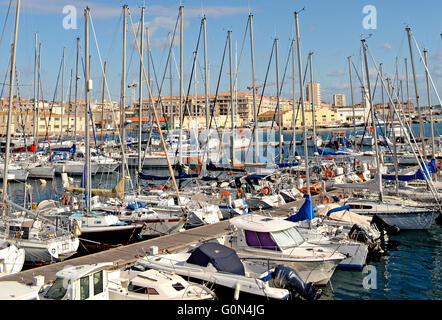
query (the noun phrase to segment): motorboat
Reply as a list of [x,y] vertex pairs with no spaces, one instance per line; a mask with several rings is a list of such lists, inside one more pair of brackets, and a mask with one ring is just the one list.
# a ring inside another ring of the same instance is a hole
[[[214,242],[206,242],[183,252],[150,256],[146,256],[137,260],[137,264],[152,269],[173,272],[193,280],[213,284],[217,297],[223,300],[232,298],[236,300],[249,298],[254,300],[261,298],[276,300],[286,300],[296,295],[296,292],[292,292],[282,286],[274,285],[271,280],[274,274],[274,270],[250,261],[242,261],[238,256],[234,250],[218,243]],[[307,298],[314,299],[318,297],[316,292],[313,288],[311,283],[307,285],[302,283],[305,292],[299,291]]]
[[9,241],[0,241],[0,277],[11,274],[17,273],[21,271],[23,267],[25,259],[25,249],[18,247]]
[[119,270],[108,272],[109,300],[214,300],[216,294],[205,285],[186,281],[183,277],[175,273],[151,269],[144,271],[133,267],[126,270]]
[[231,218],[230,222],[233,227],[234,231],[229,240],[230,245],[238,254],[242,261],[251,261],[265,265],[274,265],[283,264],[294,269],[304,282],[312,282],[318,285],[325,285],[331,278],[336,268],[345,258],[343,254],[325,247],[306,242],[296,227],[296,223],[279,218],[266,216],[255,214],[248,214]]

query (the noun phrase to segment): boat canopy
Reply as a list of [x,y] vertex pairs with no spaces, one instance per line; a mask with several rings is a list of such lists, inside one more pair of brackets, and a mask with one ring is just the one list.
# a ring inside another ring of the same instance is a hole
[[345,206],[337,207],[332,209],[327,212],[327,216],[330,216],[332,213],[342,211],[348,210],[350,209],[350,205],[343,205]]
[[[424,174],[421,169],[418,169],[416,173],[408,175],[398,175],[398,180],[401,181],[423,180],[425,180],[425,176],[428,178],[429,179],[430,178],[426,172],[424,177]],[[437,173],[437,168],[435,159],[433,159],[428,163],[423,162],[425,166],[428,171],[429,174],[436,173]],[[387,180],[395,180],[397,176],[393,175],[382,175],[382,179]]]
[[319,156],[330,155],[350,155],[350,151],[346,148],[339,148],[336,152],[328,151],[324,150],[326,149],[322,149],[316,146],[315,147],[315,152],[317,152],[321,155]]
[[197,247],[192,253],[189,257],[186,262],[188,263],[206,267],[210,262],[218,271],[231,273],[239,275],[245,275],[244,267],[238,256],[234,250],[232,249],[217,243],[204,243]]
[[286,218],[285,220],[295,222],[306,220],[310,220],[314,218],[315,217],[313,205],[312,201],[311,196],[307,194],[305,197],[305,199],[304,203],[296,214],[294,214]]

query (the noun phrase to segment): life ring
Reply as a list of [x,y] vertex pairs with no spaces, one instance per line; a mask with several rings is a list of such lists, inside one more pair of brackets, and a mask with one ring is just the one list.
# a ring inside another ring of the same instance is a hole
[[70,197],[66,194],[62,196],[62,204],[67,205],[69,205],[70,201]]
[[262,186],[261,193],[265,195],[270,195],[271,193],[271,188],[268,186],[264,186],[263,188]]
[[333,176],[333,171],[329,170],[325,170],[325,176],[328,177],[332,178]]
[[222,191],[224,192],[221,192],[221,200],[224,200],[222,201],[226,200],[226,195],[227,197],[231,196],[230,192],[226,191]]

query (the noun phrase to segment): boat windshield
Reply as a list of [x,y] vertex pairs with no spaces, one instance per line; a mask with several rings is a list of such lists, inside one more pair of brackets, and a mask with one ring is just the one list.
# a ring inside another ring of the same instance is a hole
[[67,286],[67,281],[61,278],[57,278],[53,284],[49,289],[44,296],[45,298],[50,299],[60,300],[66,295],[68,284]]
[[291,227],[293,228],[286,229],[281,231],[271,232],[272,237],[281,249],[284,249],[298,246],[302,244],[305,240],[299,232],[295,227]]

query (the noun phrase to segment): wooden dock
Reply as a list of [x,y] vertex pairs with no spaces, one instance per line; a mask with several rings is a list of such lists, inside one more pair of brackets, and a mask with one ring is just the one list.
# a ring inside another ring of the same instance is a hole
[[[169,235],[162,236],[128,245],[121,246],[96,253],[91,254],[27,270],[16,274],[0,277],[0,281],[23,281],[27,283],[33,282],[33,277],[39,275],[44,275],[46,284],[56,279],[56,273],[66,267],[87,264],[92,264],[106,262],[113,262],[115,267],[121,268],[135,263],[137,259],[143,256],[149,255],[151,246],[158,246],[158,253],[170,253],[178,250],[182,250],[194,244],[213,239],[218,238],[230,233],[230,224],[228,219],[214,224],[205,225]],[[303,204],[304,199],[285,204],[275,209],[262,211],[261,214],[276,216],[286,215],[292,213],[292,208],[298,208]],[[254,212],[259,214],[259,211]]]

